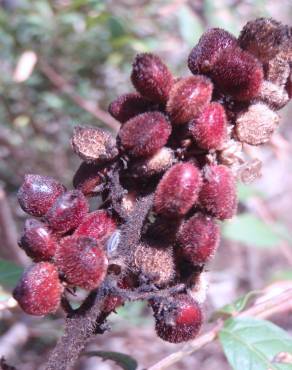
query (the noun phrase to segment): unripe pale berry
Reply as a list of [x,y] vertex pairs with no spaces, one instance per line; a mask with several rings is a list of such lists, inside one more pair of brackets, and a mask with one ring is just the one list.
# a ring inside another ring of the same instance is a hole
[[13,297],[16,299],[20,306],[27,314],[40,316],[55,312],[59,307],[62,291],[62,286],[59,280],[57,269],[53,264],[46,262],[41,262],[31,266],[24,272],[13,293]]
[[237,39],[233,35],[226,31],[222,29],[218,28],[211,28],[204,33],[201,37],[198,43],[192,50],[188,58],[188,66],[190,70],[193,74],[207,74],[211,70],[214,63],[217,57],[221,51],[227,48],[232,48],[237,46]]
[[73,191],[68,191],[60,196],[55,202],[49,210],[45,216],[45,219],[48,224],[50,228],[59,233],[66,233],[66,232],[76,228],[80,223],[88,212],[89,208],[88,202],[83,194],[80,190],[71,190]]
[[129,93],[120,96],[112,102],[109,106],[108,110],[111,115],[120,122],[123,123],[134,117],[139,114],[144,113],[151,110],[155,110],[156,104],[145,98],[139,94],[135,93]]
[[154,204],[154,208],[155,212],[169,218],[178,218],[184,216],[191,208],[197,200],[199,191],[201,186],[201,177],[199,169],[190,163],[178,163],[169,169],[164,175],[158,185],[155,193]]
[[235,179],[230,169],[223,165],[209,165],[204,170],[203,184],[199,196],[200,203],[203,208],[213,216],[221,220],[232,218],[235,214],[237,209],[237,200]]
[[[286,46],[283,51],[278,54],[265,65],[265,78],[269,81],[281,87],[284,87],[287,81],[290,71],[289,57],[287,57],[287,51]],[[292,49],[291,45],[289,49]],[[287,48],[289,48],[288,44]],[[291,64],[291,59],[290,62]]]
[[17,196],[19,203],[22,209],[27,213],[33,216],[39,217],[44,215],[60,195],[65,192],[66,188],[52,177],[32,174],[29,174],[24,176],[24,181],[19,190]]
[[213,86],[210,80],[206,76],[197,75],[183,78],[176,82],[170,92],[169,101],[168,99],[166,110],[170,117],[172,123],[176,125],[186,123],[195,118],[204,108],[210,101],[212,96]]
[[194,215],[188,220],[184,222],[179,231],[178,238],[178,242],[180,246],[179,250],[183,257],[189,261],[194,265],[207,262],[214,254],[217,248],[219,243],[220,235],[219,227],[212,218],[200,213]]
[[203,149],[218,149],[221,147],[227,136],[227,121],[225,111],[222,105],[218,103],[214,102],[207,105],[199,116],[190,123],[189,128],[190,131],[194,140],[199,147]]
[[269,81],[263,81],[259,94],[258,99],[266,103],[270,107],[275,110],[278,110],[284,107],[289,101],[289,97],[287,92],[284,87],[285,86],[280,86]]
[[86,196],[94,196],[98,194],[102,189],[102,185],[104,181],[104,177],[102,174],[102,168],[98,165],[91,163],[82,162],[74,175],[73,180],[73,187],[79,190]]
[[96,240],[90,237],[82,236],[79,237],[75,236],[69,236],[62,239],[57,250],[56,257],[56,264],[59,270],[63,273],[66,280],[69,284],[83,288],[87,290],[91,290],[100,286],[104,279],[107,271],[108,261],[103,249]]
[[134,86],[139,93],[146,98],[155,102],[164,104],[167,101],[169,93],[173,83],[173,78],[171,73],[166,66],[161,60],[158,56],[150,53],[143,53],[137,55],[133,63],[133,67],[131,77],[132,82]]
[[27,255],[37,262],[42,261],[50,260],[54,255],[56,250],[57,244],[56,238],[45,224],[37,220],[33,219],[26,219],[23,232],[19,242],[19,246],[25,251]]
[[171,132],[171,127],[165,115],[159,112],[150,112],[141,114],[127,121],[121,128],[119,135],[123,147],[132,157],[143,157],[152,155],[166,144]]

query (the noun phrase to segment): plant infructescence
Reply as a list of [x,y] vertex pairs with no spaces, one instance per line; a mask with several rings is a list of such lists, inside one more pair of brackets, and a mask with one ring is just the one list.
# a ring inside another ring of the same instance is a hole
[[[75,328],[60,345],[70,344],[64,351],[72,351],[72,356],[58,365],[57,350],[52,355],[48,368],[66,369],[74,362],[89,336],[103,331],[107,315],[127,300],[147,299],[153,310],[158,336],[167,341],[177,343],[195,338],[199,333],[203,320],[202,300],[193,293],[200,282],[205,265],[215,254],[221,237],[218,222],[234,217],[237,208],[236,181],[257,176],[242,150],[243,144],[259,145],[268,141],[279,124],[278,110],[288,103],[291,96],[291,76],[292,52],[291,29],[271,19],[261,18],[246,24],[238,39],[218,27],[207,31],[192,50],[187,61],[192,76],[175,78],[158,56],[148,53],[136,55],[130,79],[138,92],[122,95],[109,105],[109,113],[122,124],[116,139],[102,129],[90,127],[75,127],[72,140],[73,151],[83,160],[73,179],[74,190],[67,190],[55,179],[38,175],[27,175],[18,193],[19,202],[24,211],[38,220],[27,220],[19,245],[36,263],[25,272],[13,294],[25,312],[39,316],[57,311],[61,301],[69,317],[68,328],[73,318]],[[78,310],[72,310],[65,291],[78,286],[91,292]],[[87,197],[101,196],[100,208],[90,211]],[[78,318],[83,325],[78,333]]]

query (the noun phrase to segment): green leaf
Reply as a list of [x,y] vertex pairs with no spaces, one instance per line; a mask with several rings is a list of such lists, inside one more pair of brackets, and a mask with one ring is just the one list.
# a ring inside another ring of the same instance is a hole
[[1,285],[8,288],[13,288],[16,284],[20,277],[23,271],[22,267],[18,266],[12,262],[5,260],[0,260],[0,285]]
[[105,360],[111,360],[113,361],[124,370],[133,370],[137,369],[138,363],[137,365],[137,361],[130,356],[122,353],[117,352],[97,351],[92,351],[84,353],[84,355],[89,357],[96,356],[100,357]]
[[280,365],[272,362],[277,353],[283,352],[292,353],[292,337],[282,329],[268,321],[252,318],[236,318],[234,319],[228,319],[225,323],[223,328],[219,333],[219,338],[226,356],[229,362],[234,370],[241,370],[245,369],[254,370],[274,370],[285,369]]
[[237,188],[237,192],[239,201],[244,202],[244,203],[253,197],[258,197],[262,198],[264,197],[264,193],[255,188],[254,186],[241,183],[238,183]]
[[177,15],[178,17],[179,27],[181,35],[184,40],[188,45],[193,46],[196,44],[200,36],[203,32],[203,27],[200,18],[194,13],[191,10],[188,6],[185,5],[180,7]]
[[266,224],[255,216],[247,213],[236,216],[232,221],[226,222],[223,228],[223,236],[228,239],[240,242],[250,246],[254,246],[264,248],[269,248],[277,246],[283,239],[271,226]]

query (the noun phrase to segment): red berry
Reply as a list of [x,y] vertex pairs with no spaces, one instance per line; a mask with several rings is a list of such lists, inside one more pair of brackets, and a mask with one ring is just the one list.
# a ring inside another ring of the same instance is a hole
[[75,174],[73,178],[73,184],[74,188],[82,191],[85,196],[94,196],[98,194],[102,189],[102,185],[104,181],[104,176],[101,174],[102,168],[98,165],[91,163],[82,162]]
[[135,157],[146,156],[152,155],[166,144],[171,132],[171,127],[166,117],[161,112],[150,112],[141,114],[127,121],[121,128],[119,135],[122,145],[129,154]]
[[102,248],[94,238],[83,236],[78,237],[76,236],[69,236],[62,239],[56,254],[56,264],[59,270],[63,273],[66,280],[69,284],[89,290],[91,290],[100,286],[104,279],[107,271],[108,261]]
[[169,169],[164,175],[158,185],[155,193],[154,204],[154,209],[157,213],[169,218],[178,218],[184,216],[191,208],[197,200],[199,191],[201,186],[201,177],[199,169],[190,163],[178,163]]
[[29,174],[25,176],[24,181],[19,190],[17,195],[19,203],[22,209],[27,213],[33,216],[39,217],[44,215],[60,195],[66,191],[65,187],[53,178],[48,176],[37,175]]
[[109,216],[107,212],[103,210],[99,210],[87,214],[82,221],[74,233],[75,236],[87,236],[95,239],[99,242],[103,242],[106,239],[116,230],[116,224],[113,218]]
[[229,48],[222,51],[219,56],[218,56],[211,72],[211,77],[214,82],[223,93],[230,95],[236,100],[243,101],[248,101],[258,96],[263,80],[263,70],[262,66],[254,56],[238,48]]
[[218,103],[214,102],[207,105],[203,111],[196,119],[192,121],[189,127],[191,133],[195,141],[198,146],[204,149],[220,149],[227,136],[227,121],[225,111],[222,105]]
[[161,60],[158,56],[150,53],[143,53],[137,55],[133,63],[133,67],[131,77],[132,82],[134,86],[139,93],[146,98],[158,103],[166,103],[171,88],[173,83],[173,78],[171,73],[166,66]]
[[218,225],[214,222],[212,218],[202,214],[196,214],[188,220],[183,224],[179,231],[178,237],[178,241],[180,245],[180,251],[183,257],[184,257],[194,265],[207,262],[214,254],[218,246],[219,242],[220,234]]
[[24,272],[13,293],[13,296],[17,301],[23,310],[28,314],[39,316],[55,312],[59,307],[62,291],[62,286],[59,280],[57,269],[53,264],[46,262],[41,262],[31,266]]
[[136,93],[129,93],[120,96],[112,102],[109,106],[108,110],[111,115],[120,122],[123,123],[134,117],[139,114],[144,113],[150,110],[154,110],[156,105],[152,102],[140,95]]
[[167,300],[157,303],[151,303],[152,306],[156,323],[155,326],[157,334],[163,340],[173,343],[178,343],[194,339],[198,334],[202,325],[203,317],[202,311],[198,303],[193,300],[192,298],[185,294],[179,294],[173,297],[169,297]]
[[237,41],[235,37],[231,34],[223,29],[217,28],[212,28],[205,32],[201,37],[198,43],[192,50],[188,58],[188,66],[193,74],[208,74],[221,51],[227,48],[237,46]]
[[221,220],[232,218],[235,214],[237,209],[237,201],[235,179],[230,169],[223,165],[212,165],[205,168],[204,175],[203,184],[200,192],[199,199],[202,206],[205,210],[215,217]]
[[166,109],[168,113],[173,124],[183,124],[188,122],[196,117],[210,101],[212,96],[213,86],[211,82],[207,77],[198,75],[199,76],[192,76],[185,78],[183,78],[176,82],[170,92],[169,100],[168,100]]
[[83,219],[88,212],[89,208],[88,202],[83,194],[80,190],[72,190],[65,193],[58,198],[49,210],[45,216],[45,219],[49,225],[50,228],[59,233],[65,233],[77,227]]
[[290,99],[292,98],[292,70],[290,73],[285,87],[287,92]]
[[54,256],[57,246],[57,242],[55,237],[46,225],[39,221],[34,219],[27,219],[25,223],[24,229],[21,237],[19,242],[19,246],[25,251],[27,255],[37,262],[42,261],[50,260]]

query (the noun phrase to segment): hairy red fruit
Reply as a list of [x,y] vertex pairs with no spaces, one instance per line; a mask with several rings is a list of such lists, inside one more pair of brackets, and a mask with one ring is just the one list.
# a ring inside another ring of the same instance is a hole
[[107,132],[99,128],[93,127],[87,127],[75,126],[71,142],[74,151],[80,158],[89,163],[103,164],[112,160],[116,158],[118,154],[118,151],[114,137]]
[[166,117],[161,112],[150,112],[141,114],[127,121],[121,128],[119,135],[122,145],[129,154],[135,157],[140,157],[152,155],[166,144],[171,132],[171,127]]
[[226,31],[222,29],[218,28],[212,28],[205,32],[201,37],[198,43],[192,50],[188,58],[188,66],[190,70],[193,74],[208,74],[221,51],[227,48],[237,47],[237,39],[233,35]]
[[229,49],[229,48],[222,51],[216,60],[211,71],[211,77],[214,82],[223,93],[230,95],[236,100],[243,101],[251,100],[257,96],[260,90],[263,79],[263,70],[262,66],[254,56],[238,48]]
[[292,98],[292,70],[290,73],[285,87],[287,92],[290,99]]
[[173,83],[173,78],[171,73],[166,66],[161,60],[158,56],[150,53],[142,53],[137,55],[133,63],[133,67],[131,77],[132,82],[137,91],[143,96],[155,102],[164,104],[167,101],[169,93]]
[[82,236],[79,237],[75,236],[69,236],[62,239],[56,254],[56,264],[59,270],[63,273],[66,280],[69,284],[83,288],[87,290],[91,290],[100,286],[104,279],[107,271],[108,261],[103,249],[96,240],[90,237]]
[[235,179],[230,169],[223,165],[212,165],[206,167],[204,171],[203,185],[200,192],[199,199],[202,207],[213,216],[221,220],[232,218],[236,214],[237,206],[237,201]]
[[25,251],[28,256],[32,258],[35,262],[50,260],[54,256],[57,246],[57,242],[55,237],[46,225],[39,221],[34,219],[26,219],[23,232],[19,242],[19,246]]
[[218,103],[214,102],[207,105],[200,115],[194,120],[190,123],[189,128],[193,138],[198,146],[204,149],[220,149],[227,136],[227,121],[225,111],[222,105]]
[[188,220],[184,222],[179,231],[178,237],[178,241],[180,245],[180,251],[183,257],[184,257],[194,265],[207,262],[214,254],[217,248],[219,243],[220,235],[219,226],[214,222],[212,218],[202,214],[196,214]]
[[13,296],[19,304],[20,306],[27,314],[40,316],[55,312],[59,307],[62,291],[62,286],[59,280],[57,269],[53,264],[46,262],[41,262],[31,266],[24,272],[13,293]]
[[76,172],[73,178],[73,187],[81,191],[86,196],[95,196],[102,191],[102,185],[104,181],[104,176],[102,173],[102,168],[98,165],[91,163],[82,162]]
[[108,110],[111,115],[120,122],[123,123],[134,117],[139,114],[144,113],[151,110],[155,110],[156,104],[150,101],[139,94],[135,93],[129,93],[120,96],[112,102],[109,106]]
[[186,123],[195,118],[204,108],[210,101],[212,96],[213,86],[211,82],[208,78],[204,76],[199,75],[180,79],[173,87],[170,92],[169,100],[168,100],[166,109],[168,114],[170,115],[171,122],[176,125]]
[[179,294],[173,297],[169,297],[167,300],[160,302],[151,304],[153,309],[156,323],[155,326],[157,334],[161,339],[173,343],[179,343],[193,339],[198,335],[203,321],[203,315],[199,304],[186,294]]
[[88,212],[89,208],[88,202],[83,194],[80,190],[72,190],[65,193],[58,198],[49,210],[45,216],[45,219],[49,225],[50,228],[59,233],[65,233],[71,230],[76,228],[80,223]]
[[39,217],[45,215],[45,214],[59,196],[66,191],[65,187],[53,178],[48,176],[29,174],[24,176],[24,181],[19,190],[17,194],[18,201],[22,209],[27,213],[33,216]]
[[164,175],[158,185],[155,193],[154,202],[154,209],[157,213],[170,218],[178,218],[184,216],[191,208],[197,200],[199,191],[201,186],[201,177],[199,169],[190,163],[178,163],[169,169]]
[[[108,294],[105,298],[103,305],[102,312],[107,313],[113,312],[119,307],[123,305],[125,301],[124,300],[121,296],[112,294]],[[117,284],[118,288],[126,290],[127,289],[129,289],[133,287],[133,283],[131,277],[126,275],[125,277],[120,279]]]
[[116,229],[116,224],[113,218],[109,216],[107,212],[103,210],[99,210],[87,214],[82,221],[74,233],[74,236],[87,236],[95,239],[99,242],[102,242],[110,236]]

